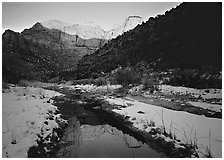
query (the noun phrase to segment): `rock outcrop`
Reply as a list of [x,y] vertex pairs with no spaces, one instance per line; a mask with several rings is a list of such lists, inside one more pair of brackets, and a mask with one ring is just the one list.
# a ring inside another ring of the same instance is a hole
[[105,31],[98,26],[92,23],[77,24],[73,24],[62,22],[57,20],[53,20],[42,22],[40,23],[45,27],[51,29],[56,29],[61,30],[61,31],[70,35],[76,35],[83,39],[104,39],[109,40],[113,38],[115,38],[119,35],[122,35],[123,33],[135,28],[137,25],[142,23],[143,21],[143,19],[139,16],[129,16],[125,21],[124,23],[115,27],[108,31]]

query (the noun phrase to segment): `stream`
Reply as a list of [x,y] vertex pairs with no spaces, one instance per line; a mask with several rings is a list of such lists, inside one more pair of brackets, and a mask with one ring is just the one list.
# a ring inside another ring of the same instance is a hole
[[62,158],[76,158],[95,158],[99,157],[110,158],[129,158],[127,157],[145,158],[166,157],[164,152],[158,152],[145,143],[145,139],[138,134],[132,131],[127,127],[107,113],[100,110],[94,108],[94,107],[100,105],[83,98],[81,92],[72,91],[68,91],[70,92],[64,90],[65,97],[62,97],[54,99],[56,105],[59,109],[61,114],[67,119],[69,123],[67,127],[60,143],[60,149],[55,157]]

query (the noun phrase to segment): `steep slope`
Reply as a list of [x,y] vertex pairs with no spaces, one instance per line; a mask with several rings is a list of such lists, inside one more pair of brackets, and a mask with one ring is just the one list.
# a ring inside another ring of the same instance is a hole
[[105,39],[109,39],[116,38],[118,36],[123,34],[123,33],[135,28],[137,25],[142,24],[143,20],[140,16],[129,16],[122,25],[116,27],[107,32],[106,32],[104,37]]
[[222,46],[221,42],[222,24],[221,15],[222,12],[221,3],[182,3],[176,8],[166,12],[165,15],[159,15],[155,18],[151,18],[145,23],[136,27],[135,29],[125,33],[123,35],[111,40],[110,42],[90,56],[86,56],[78,63],[78,78],[87,78],[105,72],[109,72],[119,66],[133,66],[140,61],[144,61],[151,65],[151,68],[157,69],[178,68],[191,68],[204,69],[208,68],[221,71]]
[[32,28],[26,29],[22,32],[18,33],[8,30],[2,35],[3,49],[3,65],[3,80],[13,83],[17,83],[21,79],[32,79],[47,80],[51,75],[64,70],[70,69],[74,69],[76,65],[77,61],[81,59],[83,55],[90,54],[94,52],[98,47],[104,43],[102,40],[95,39],[86,41],[81,38],[77,36],[73,36],[55,29],[50,29],[43,27],[40,23],[36,23]]

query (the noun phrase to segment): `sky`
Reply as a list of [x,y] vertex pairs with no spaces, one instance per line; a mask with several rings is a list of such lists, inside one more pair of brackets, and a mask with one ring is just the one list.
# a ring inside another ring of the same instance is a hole
[[165,13],[165,11],[169,10],[173,7],[175,7],[181,2],[172,2],[174,3],[166,2],[81,2],[31,2],[2,2],[2,30],[9,29],[19,32],[23,31],[24,29],[32,27],[36,22],[41,22],[55,19],[61,21],[76,24],[87,22],[92,22],[96,24],[106,31],[110,30],[113,26],[118,24],[122,24],[127,17],[131,15],[141,16],[145,22],[149,17],[153,17],[159,14]]

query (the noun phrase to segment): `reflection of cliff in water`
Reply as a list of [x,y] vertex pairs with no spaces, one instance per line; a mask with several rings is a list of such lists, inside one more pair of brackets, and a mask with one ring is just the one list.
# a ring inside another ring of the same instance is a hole
[[95,126],[86,124],[80,126],[80,123],[73,117],[73,122],[68,128],[63,139],[65,143],[59,152],[57,157],[115,157],[154,157],[164,157],[164,155],[155,151],[151,149],[145,144],[137,140],[133,137],[123,133],[119,130],[107,124],[105,125],[97,125]]
[[94,126],[88,125],[85,125],[81,126],[82,135],[82,139],[83,141],[81,146],[80,147],[80,151],[78,155],[78,157],[161,157],[162,155],[150,149],[146,144],[142,144],[142,142],[137,141],[134,137],[124,134],[119,130],[109,125],[102,125]]

